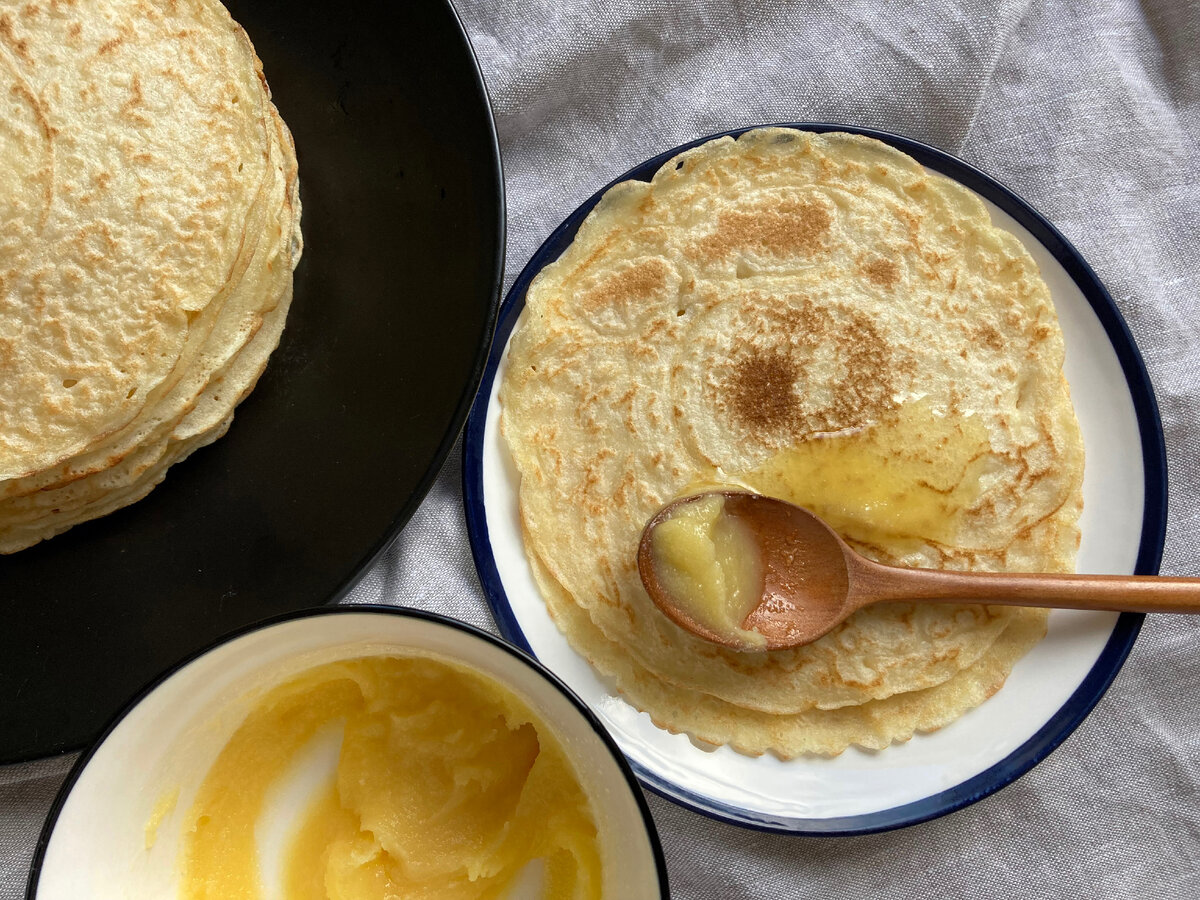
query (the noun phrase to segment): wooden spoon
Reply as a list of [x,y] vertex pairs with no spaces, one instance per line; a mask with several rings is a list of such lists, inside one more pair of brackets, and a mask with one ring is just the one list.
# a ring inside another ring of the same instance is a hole
[[651,532],[681,506],[715,494],[725,497],[724,513],[746,524],[760,549],[763,575],[762,600],[745,618],[741,627],[764,636],[767,649],[794,647],[815,641],[860,609],[874,603],[904,601],[995,604],[1092,610],[1182,613],[1200,613],[1200,579],[1136,576],[957,572],[887,566],[871,561],[851,549],[824,521],[810,511],[778,499],[740,491],[715,491],[676,500],[664,507],[647,523],[638,546],[638,569],[651,600],[678,625],[706,639],[738,649],[750,649],[749,645],[735,636],[721,635],[695,620],[662,583],[651,546]]

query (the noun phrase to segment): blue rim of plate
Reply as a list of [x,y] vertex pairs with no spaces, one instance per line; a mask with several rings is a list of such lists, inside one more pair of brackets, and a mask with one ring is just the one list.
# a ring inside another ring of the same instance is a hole
[[655,866],[660,900],[669,900],[670,894],[667,866],[656,824],[638,785],[631,763],[595,711],[558,676],[528,651],[512,645],[473,625],[445,615],[409,607],[374,604],[352,604],[348,605],[315,607],[290,611],[263,619],[225,634],[171,666],[144,686],[116,713],[97,739],[74,763],[56,795],[38,838],[31,861],[25,896],[26,900],[35,900],[46,854],[56,825],[69,796],[89,763],[107,739],[137,706],[166,681],[207,654],[251,634],[302,619],[356,614],[383,615],[422,621],[463,632],[512,656],[534,671],[559,691],[585,720],[603,743],[621,772],[641,817]]
[[[499,364],[533,278],[569,246],[582,222],[611,186],[627,180],[648,181],[663,164],[684,151],[724,136],[736,137],[758,127],[786,127],[820,133],[834,131],[854,133],[881,140],[975,191],[1011,216],[1045,246],[1081,290],[1105,330],[1121,365],[1134,404],[1142,451],[1144,474],[1144,511],[1135,575],[1157,575],[1164,546],[1167,509],[1167,470],[1165,442],[1157,403],[1145,363],[1115,302],[1085,259],[1045,217],[999,182],[964,161],[916,140],[873,129],[826,123],[780,123],[774,126],[750,126],[703,137],[661,153],[633,168],[590,197],[551,233],[516,279],[504,301],[483,381],[467,422],[464,449],[463,486],[466,520],[474,561],[496,623],[504,637],[535,657],[509,603],[493,555],[485,516],[483,482],[483,443],[489,399]],[[766,832],[813,836],[848,836],[881,832],[924,822],[970,805],[1008,785],[1044,759],[1078,727],[1110,686],[1130,651],[1144,620],[1143,614],[1122,613],[1090,673],[1057,713],[1024,744],[983,772],[951,788],[913,802],[871,813],[827,818],[776,817],[730,805],[673,782],[630,758],[630,764],[645,788],[687,808],[719,821]]]

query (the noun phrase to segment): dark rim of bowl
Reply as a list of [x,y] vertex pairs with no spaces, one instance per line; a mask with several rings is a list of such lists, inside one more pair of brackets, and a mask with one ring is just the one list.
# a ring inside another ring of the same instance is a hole
[[211,652],[248,635],[296,620],[336,615],[379,614],[425,621],[465,633],[503,651],[533,670],[561,693],[592,728],[616,763],[637,806],[653,856],[662,900],[669,900],[670,896],[666,863],[656,826],[636,776],[624,754],[591,708],[558,677],[532,655],[471,624],[439,614],[411,608],[373,604],[356,604],[333,607],[320,607],[280,614],[229,633],[171,667],[142,688],[112,719],[96,742],[75,762],[56,796],[35,847],[26,893],[27,900],[35,900],[45,855],[59,817],[72,790],[91,760],[110,735],[141,702],[161,685],[192,663]]
[[[1164,546],[1167,508],[1166,448],[1156,398],[1142,357],[1112,297],[1083,257],[1047,219],[1005,186],[964,161],[922,142],[874,129],[827,123],[783,123],[765,126],[750,126],[703,137],[659,154],[627,171],[590,197],[551,233],[516,279],[506,297],[484,379],[467,423],[464,446],[463,487],[468,534],[478,574],[497,624],[505,638],[534,655],[506,596],[491,548],[484,504],[483,476],[484,436],[490,394],[499,364],[533,278],[569,246],[583,220],[611,187],[626,180],[649,180],[661,166],[684,151],[725,136],[735,137],[759,127],[784,127],[820,133],[838,130],[875,138],[898,149],[977,192],[1010,215],[1046,247],[1083,293],[1109,338],[1125,376],[1135,410],[1142,450],[1145,502],[1135,574],[1152,575],[1158,572]],[[1075,730],[1107,690],[1130,651],[1145,617],[1141,614],[1122,613],[1090,673],[1058,711],[1025,743],[983,772],[939,793],[889,809],[863,814],[825,818],[779,817],[747,810],[690,790],[631,759],[631,765],[645,787],[680,805],[720,821],[765,832],[814,836],[846,836],[881,832],[924,822],[970,805],[1004,787],[1038,764]]]

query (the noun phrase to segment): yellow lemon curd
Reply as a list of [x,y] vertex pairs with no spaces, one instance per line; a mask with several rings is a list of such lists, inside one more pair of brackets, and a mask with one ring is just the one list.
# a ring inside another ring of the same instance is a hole
[[756,543],[742,523],[724,514],[724,497],[712,495],[702,499],[680,504],[670,516],[655,527],[651,536],[651,548],[662,584],[681,607],[696,621],[718,634],[753,647],[765,647],[765,639],[760,633],[742,628],[743,621],[762,599],[762,579],[760,558]]
[[523,702],[499,685],[473,672],[429,658],[370,657],[317,666],[269,692],[257,703],[211,767],[191,807],[182,852],[182,895],[189,900],[251,900],[265,895],[255,831],[269,794],[321,731],[345,723],[337,770],[316,795],[291,835],[283,863],[283,887],[286,900],[386,898],[500,898],[532,860],[542,860],[543,897],[552,900],[601,897],[601,865],[594,817],[588,799],[556,738]]

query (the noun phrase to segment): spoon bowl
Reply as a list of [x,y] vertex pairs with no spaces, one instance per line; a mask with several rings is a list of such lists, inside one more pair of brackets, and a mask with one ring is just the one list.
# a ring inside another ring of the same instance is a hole
[[741,628],[765,638],[765,650],[781,649],[811,643],[833,630],[859,609],[877,602],[982,602],[990,604],[1114,611],[1200,613],[1200,579],[1134,576],[967,572],[901,568],[877,563],[858,554],[816,514],[782,500],[744,491],[720,490],[680,498],[664,506],[643,528],[637,559],[640,577],[652,601],[677,625],[708,640],[739,650],[763,650],[737,634],[724,632],[699,620],[688,598],[669,591],[663,569],[666,564],[654,550],[654,533],[660,525],[682,512],[686,506],[716,495],[723,500],[722,514],[739,523],[751,537],[760,562],[761,598],[741,622]]
[[761,601],[749,614],[741,627],[762,634],[769,650],[810,642],[829,632],[855,610],[848,607],[850,582],[849,555],[854,553],[823,520],[801,507],[758,494],[733,490],[709,492],[677,499],[660,510],[644,528],[638,550],[638,571],[654,603],[678,625],[711,641],[738,649],[751,649],[736,636],[721,633],[698,620],[683,601],[667,588],[653,549],[654,528],[680,512],[682,506],[716,495],[724,499],[723,513],[745,524],[759,550],[762,576]]

